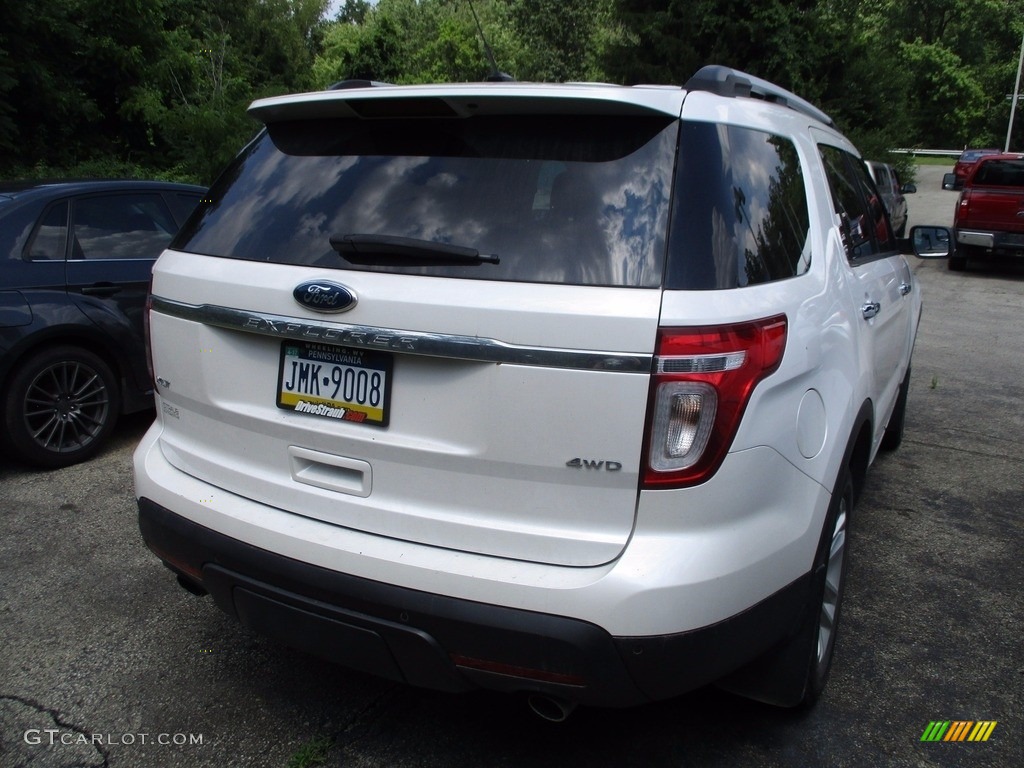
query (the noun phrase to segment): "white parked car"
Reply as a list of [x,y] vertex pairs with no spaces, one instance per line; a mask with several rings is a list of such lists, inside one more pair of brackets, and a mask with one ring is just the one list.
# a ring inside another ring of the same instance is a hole
[[896,169],[891,165],[875,161],[867,162],[869,172],[876,185],[884,206],[889,215],[891,225],[898,238],[902,238],[905,234],[907,222],[909,216],[908,203],[905,195],[915,193],[917,189],[914,183],[901,183]]
[[770,83],[723,67],[708,67],[682,88],[502,83],[355,87],[259,100],[249,110],[267,126],[213,186],[204,213],[193,218],[155,265],[149,321],[159,417],[134,456],[143,539],[189,590],[205,593],[248,627],[328,659],[409,684],[450,691],[484,688],[528,694],[538,713],[559,720],[577,703],[620,706],[664,699],[712,682],[787,707],[816,699],[830,670],[843,587],[850,513],[877,450],[900,443],[921,296],[884,213],[869,204],[872,183],[855,149],[818,109]]

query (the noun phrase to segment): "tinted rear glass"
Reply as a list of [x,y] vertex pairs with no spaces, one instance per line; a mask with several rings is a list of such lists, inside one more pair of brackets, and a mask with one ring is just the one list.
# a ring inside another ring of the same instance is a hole
[[[550,116],[488,116],[465,119],[298,121],[273,125],[247,148],[210,191],[211,203],[184,227],[172,247],[193,252],[255,261],[436,276],[592,285],[655,287],[661,284],[678,122],[666,117]],[[375,264],[351,264],[330,246],[331,236],[383,235],[471,248],[498,256],[498,263],[443,264],[384,258]]]
[[810,265],[808,199],[797,151],[789,139],[758,130],[710,123],[684,122],[681,135],[680,168],[677,176],[666,287],[678,289],[730,289],[790,278],[806,273]]

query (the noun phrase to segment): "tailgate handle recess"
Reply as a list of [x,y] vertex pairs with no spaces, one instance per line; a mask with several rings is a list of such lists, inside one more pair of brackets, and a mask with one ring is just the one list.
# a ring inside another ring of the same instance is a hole
[[292,480],[297,482],[324,489],[365,498],[370,495],[372,488],[372,468],[368,462],[316,451],[296,446],[289,446],[288,450]]

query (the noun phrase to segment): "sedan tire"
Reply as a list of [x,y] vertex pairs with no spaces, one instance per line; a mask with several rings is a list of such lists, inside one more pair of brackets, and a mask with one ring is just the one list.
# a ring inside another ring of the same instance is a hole
[[4,404],[5,447],[17,458],[44,468],[58,468],[83,461],[95,455],[115,427],[120,408],[120,397],[117,378],[104,360],[90,351],[72,346],[58,346],[39,351],[20,363],[7,388]]

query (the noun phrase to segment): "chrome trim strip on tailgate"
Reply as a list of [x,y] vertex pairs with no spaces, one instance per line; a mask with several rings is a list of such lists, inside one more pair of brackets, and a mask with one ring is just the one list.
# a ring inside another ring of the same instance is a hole
[[365,349],[387,350],[409,354],[484,362],[588,370],[604,370],[628,373],[651,373],[653,355],[613,352],[602,352],[513,345],[490,338],[420,332],[304,319],[206,304],[193,305],[153,296],[151,307],[155,312],[216,327],[274,337],[312,340]]

